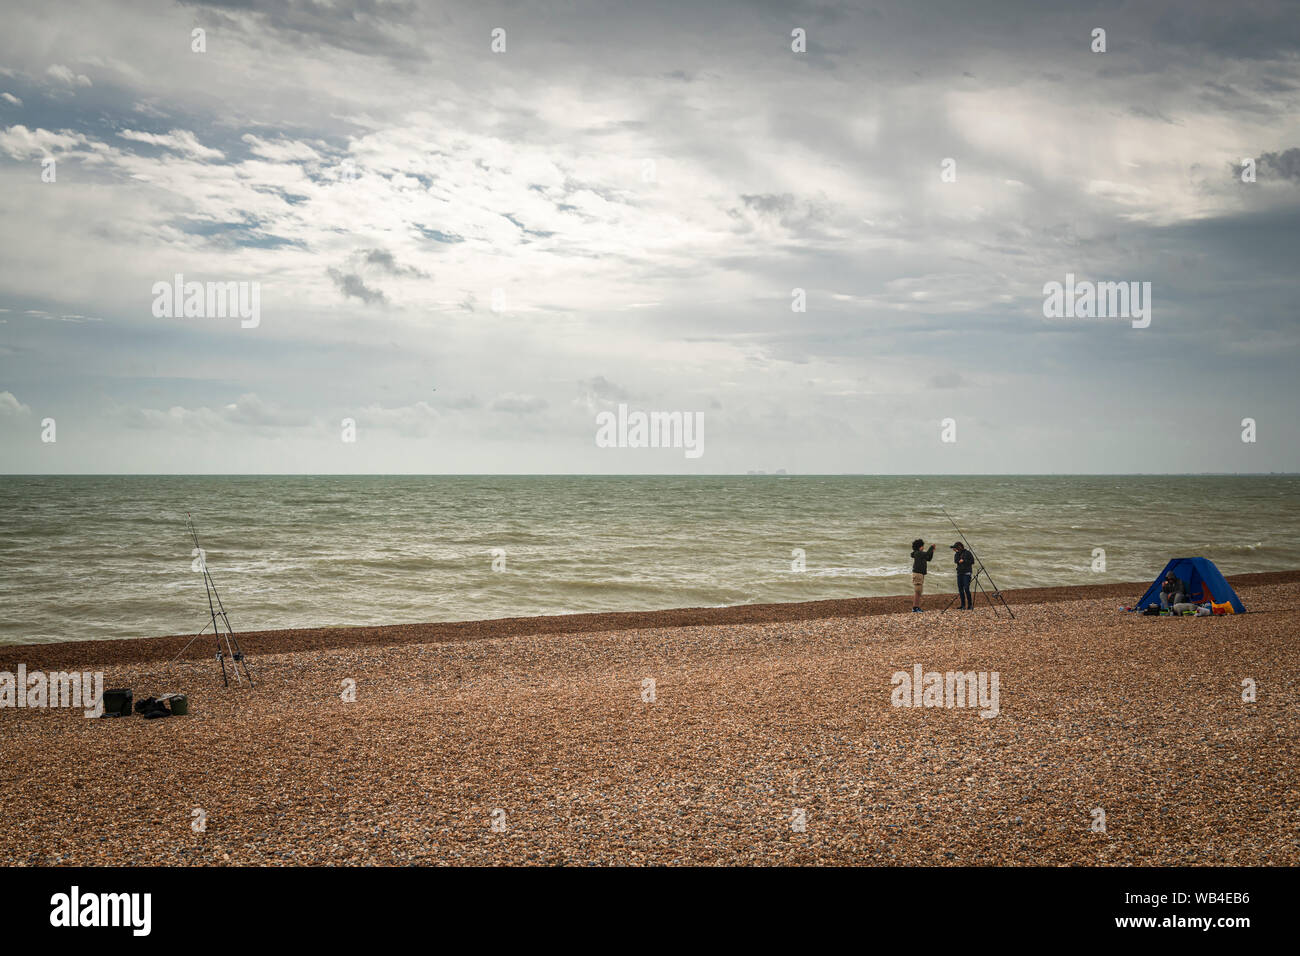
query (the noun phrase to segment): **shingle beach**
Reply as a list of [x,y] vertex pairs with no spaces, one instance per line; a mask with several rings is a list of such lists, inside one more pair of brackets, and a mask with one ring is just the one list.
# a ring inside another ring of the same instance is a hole
[[[207,865],[406,864],[734,864],[1093,865],[1300,864],[1300,571],[1231,578],[1249,613],[1215,618],[1143,618],[1118,610],[1140,596],[1140,585],[1007,592],[1016,620],[989,611],[936,613],[948,596],[929,597],[927,614],[902,613],[908,598],[373,628],[241,633],[257,687],[223,686],[207,643],[168,665],[188,637],[2,647],[0,669],[103,669],[106,687],[130,686],[138,698],[174,690],[189,694],[190,715],[159,720],[84,718],[80,710],[0,709],[0,863],[7,865],[186,864]],[[895,707],[893,674],[923,672],[998,672],[997,716],[982,717],[979,707]]]

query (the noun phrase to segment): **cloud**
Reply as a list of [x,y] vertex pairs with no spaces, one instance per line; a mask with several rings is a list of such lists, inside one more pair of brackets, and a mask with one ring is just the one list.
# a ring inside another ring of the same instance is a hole
[[50,66],[46,72],[48,76],[69,87],[88,87],[92,86],[91,80],[85,75],[76,73],[66,65],[55,64]]
[[16,125],[0,131],[0,150],[15,159],[23,160],[47,156],[53,153],[65,152],[82,147],[88,142],[84,135],[68,129],[57,132],[39,128],[32,131],[21,125]]
[[1281,152],[1265,152],[1260,155],[1259,164],[1261,168],[1282,179],[1293,182],[1300,182],[1300,148],[1293,147]]
[[337,287],[346,298],[355,298],[369,305],[385,303],[386,299],[383,292],[367,286],[361,276],[355,273],[347,273],[331,266],[327,271]]
[[288,139],[268,140],[260,138],[252,134],[246,134],[241,137],[242,141],[248,144],[252,153],[262,158],[277,162],[320,162],[322,158],[316,149],[305,143]]
[[0,417],[15,417],[28,415],[31,411],[30,407],[22,403],[9,391],[0,391]]
[[225,158],[221,151],[203,146],[192,131],[172,129],[168,134],[157,134],[127,129],[116,134],[121,138],[162,147],[195,159],[210,160],[219,160]]
[[359,250],[350,255],[347,269],[332,267],[326,271],[337,288],[347,298],[354,298],[368,305],[386,303],[388,299],[384,291],[367,284],[365,277],[366,272],[406,278],[427,278],[428,274],[414,267],[400,265],[391,251],[377,248]]
[[358,432],[368,428],[390,430],[407,437],[425,437],[432,433],[441,420],[441,413],[423,400],[406,406],[385,407],[377,405],[366,406],[356,417]]
[[131,108],[132,111],[154,119],[163,119],[167,118],[167,114],[160,110],[151,102],[147,100],[142,100],[135,103]]
[[365,265],[375,266],[391,275],[398,276],[427,277],[426,273],[414,267],[405,266],[399,266],[391,252],[379,249],[364,250],[360,258]]
[[592,413],[605,406],[619,402],[629,401],[630,396],[627,390],[610,381],[602,374],[578,382],[581,391],[574,404]]
[[23,104],[21,99],[14,95],[7,92],[0,93],[0,100],[2,100],[13,105],[21,107]]
[[494,399],[490,404],[489,410],[518,415],[533,414],[546,408],[548,403],[544,399],[531,395],[524,395],[512,393],[505,393]]
[[578,382],[586,391],[598,399],[608,401],[626,401],[630,396],[625,389],[610,381],[602,375]]
[[146,408],[127,414],[127,423],[134,427],[194,432],[220,431],[227,432],[249,429],[262,432],[304,428],[311,424],[310,417],[300,412],[285,409],[263,400],[253,393],[242,394],[235,402],[213,407],[204,406],[192,408],[173,406],[165,410]]

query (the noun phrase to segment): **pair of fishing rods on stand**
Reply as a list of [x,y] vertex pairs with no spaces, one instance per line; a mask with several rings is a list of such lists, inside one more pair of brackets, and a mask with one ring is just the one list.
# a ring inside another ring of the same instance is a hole
[[[231,669],[240,684],[246,678],[250,689],[254,686],[243,652],[230,624],[220,596],[208,570],[205,553],[200,544],[191,516],[187,513],[187,525],[194,543],[196,560],[203,575],[209,608],[209,620],[198,634],[187,643],[170,663],[174,663],[182,657],[191,646],[211,628],[216,642],[216,657],[221,668],[224,686],[229,687],[229,675],[226,664],[227,656],[231,661]],[[220,627],[224,623],[224,634]]]

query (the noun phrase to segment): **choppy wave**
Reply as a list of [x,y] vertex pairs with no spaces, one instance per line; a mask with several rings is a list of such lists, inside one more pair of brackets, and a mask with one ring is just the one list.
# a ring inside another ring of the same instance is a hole
[[801,572],[792,571],[789,573],[802,573],[814,577],[892,577],[909,574],[911,570],[910,564],[891,567],[858,568],[852,567],[817,568],[808,568]]
[[196,573],[183,515],[193,513],[214,576],[237,629],[424,621],[807,600],[903,593],[908,587],[910,541],[917,536],[940,543],[929,588],[952,589],[951,542],[958,536],[941,509],[955,517],[1001,588],[1149,579],[1171,555],[1204,554],[1228,573],[1300,568],[1300,479],[1292,477],[682,477],[348,477],[0,477],[0,643],[130,637],[197,631],[206,608],[201,576]]

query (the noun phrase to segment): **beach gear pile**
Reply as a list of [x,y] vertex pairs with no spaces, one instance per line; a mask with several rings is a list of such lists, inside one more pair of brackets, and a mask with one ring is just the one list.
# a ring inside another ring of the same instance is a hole
[[156,697],[148,697],[134,702],[131,688],[116,688],[105,691],[103,697],[104,709],[101,717],[129,717],[133,712],[145,719],[154,719],[188,714],[188,700],[186,695],[177,693],[169,693]]
[[[1184,602],[1173,605],[1170,609],[1163,609],[1158,605],[1150,605],[1140,611],[1143,616],[1207,616],[1229,614],[1234,613],[1230,605],[1216,605],[1211,602],[1199,605]],[[1122,610],[1133,612],[1139,610],[1135,607],[1123,607]]]
[[[1124,610],[1151,616],[1210,616],[1245,613],[1245,608],[1237,594],[1212,562],[1202,556],[1172,559],[1157,576],[1137,604]],[[1183,600],[1168,607],[1162,605],[1162,587],[1171,574],[1182,587]]]

